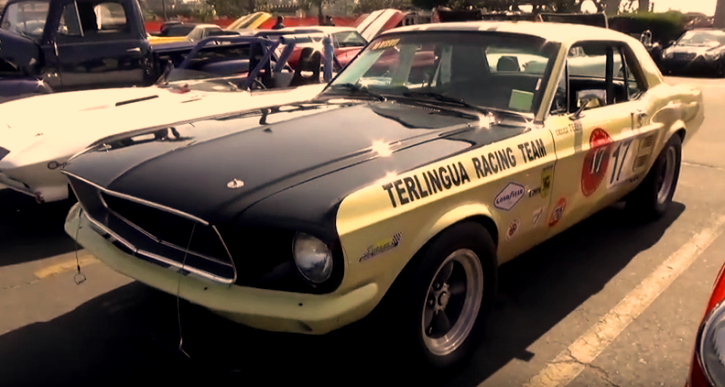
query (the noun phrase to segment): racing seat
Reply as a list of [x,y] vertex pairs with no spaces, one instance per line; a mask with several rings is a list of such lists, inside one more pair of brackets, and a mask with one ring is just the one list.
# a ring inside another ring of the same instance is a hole
[[497,65],[497,72],[520,72],[520,66],[517,57],[513,56],[503,56],[498,59]]
[[[321,53],[310,47],[306,47],[301,51],[300,58],[289,86],[294,87],[320,83],[320,76],[322,59],[321,58]],[[312,75],[308,76],[301,75],[304,72],[312,72]]]

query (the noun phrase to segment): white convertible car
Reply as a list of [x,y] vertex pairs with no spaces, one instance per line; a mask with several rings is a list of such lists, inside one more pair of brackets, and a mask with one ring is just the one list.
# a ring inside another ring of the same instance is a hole
[[[66,179],[59,170],[70,157],[98,140],[117,134],[158,125],[167,125],[191,119],[227,113],[233,114],[312,99],[324,88],[331,75],[320,76],[322,55],[311,55],[303,60],[294,71],[286,65],[286,58],[266,58],[270,76],[265,79],[265,57],[253,69],[249,69],[249,61],[236,61],[237,71],[229,72],[229,62],[213,61],[210,66],[226,67],[222,76],[184,66],[173,70],[167,76],[168,81],[144,88],[105,89],[51,94],[22,99],[0,104],[0,189],[11,189],[34,197],[38,203],[66,200],[71,195]],[[286,37],[287,46],[291,45],[292,38]]]

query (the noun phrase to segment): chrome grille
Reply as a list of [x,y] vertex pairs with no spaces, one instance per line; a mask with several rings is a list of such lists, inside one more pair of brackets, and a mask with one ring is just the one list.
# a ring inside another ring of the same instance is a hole
[[674,59],[681,60],[691,60],[695,58],[696,54],[692,53],[674,53],[673,56]]
[[236,281],[236,270],[234,264],[222,239],[215,227],[190,215],[186,216],[177,211],[172,212],[160,206],[153,206],[144,201],[109,191],[76,177],[69,175],[69,179],[79,201],[85,210],[87,217],[96,225],[95,229],[107,238],[123,245],[125,250],[140,258],[167,267],[183,268],[186,273],[193,273],[222,283],[232,283]]

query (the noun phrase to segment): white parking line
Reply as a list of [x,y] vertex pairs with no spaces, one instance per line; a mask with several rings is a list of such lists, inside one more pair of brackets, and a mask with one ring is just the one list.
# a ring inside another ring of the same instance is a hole
[[714,215],[709,225],[697,234],[687,243],[669,257],[652,273],[595,324],[556,357],[538,374],[529,380],[524,386],[529,387],[543,387],[566,386],[578,376],[599,354],[603,352],[630,323],[635,319],[696,260],[719,235],[723,232],[722,227],[725,222],[725,215]]

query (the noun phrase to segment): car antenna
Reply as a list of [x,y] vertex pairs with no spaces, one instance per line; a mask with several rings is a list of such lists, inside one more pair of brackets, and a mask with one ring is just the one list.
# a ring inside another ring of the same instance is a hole
[[[184,350],[183,345],[183,333],[181,321],[180,308],[180,298],[181,278],[178,279],[177,286],[176,298],[177,314],[177,318],[179,334],[179,343],[178,350],[190,359],[190,355]],[[190,238],[185,251],[181,266],[180,273],[183,275],[185,264],[188,253],[195,230],[196,225],[195,223],[192,227]]]
[[74,276],[74,282],[79,285],[86,281],[86,277],[81,271],[79,255],[79,250],[81,249],[81,245],[78,242],[78,236],[81,225],[80,219],[83,212],[83,210],[81,207],[78,218],[79,220],[77,230],[76,229],[75,242],[76,246],[75,255],[77,267],[77,272]]

